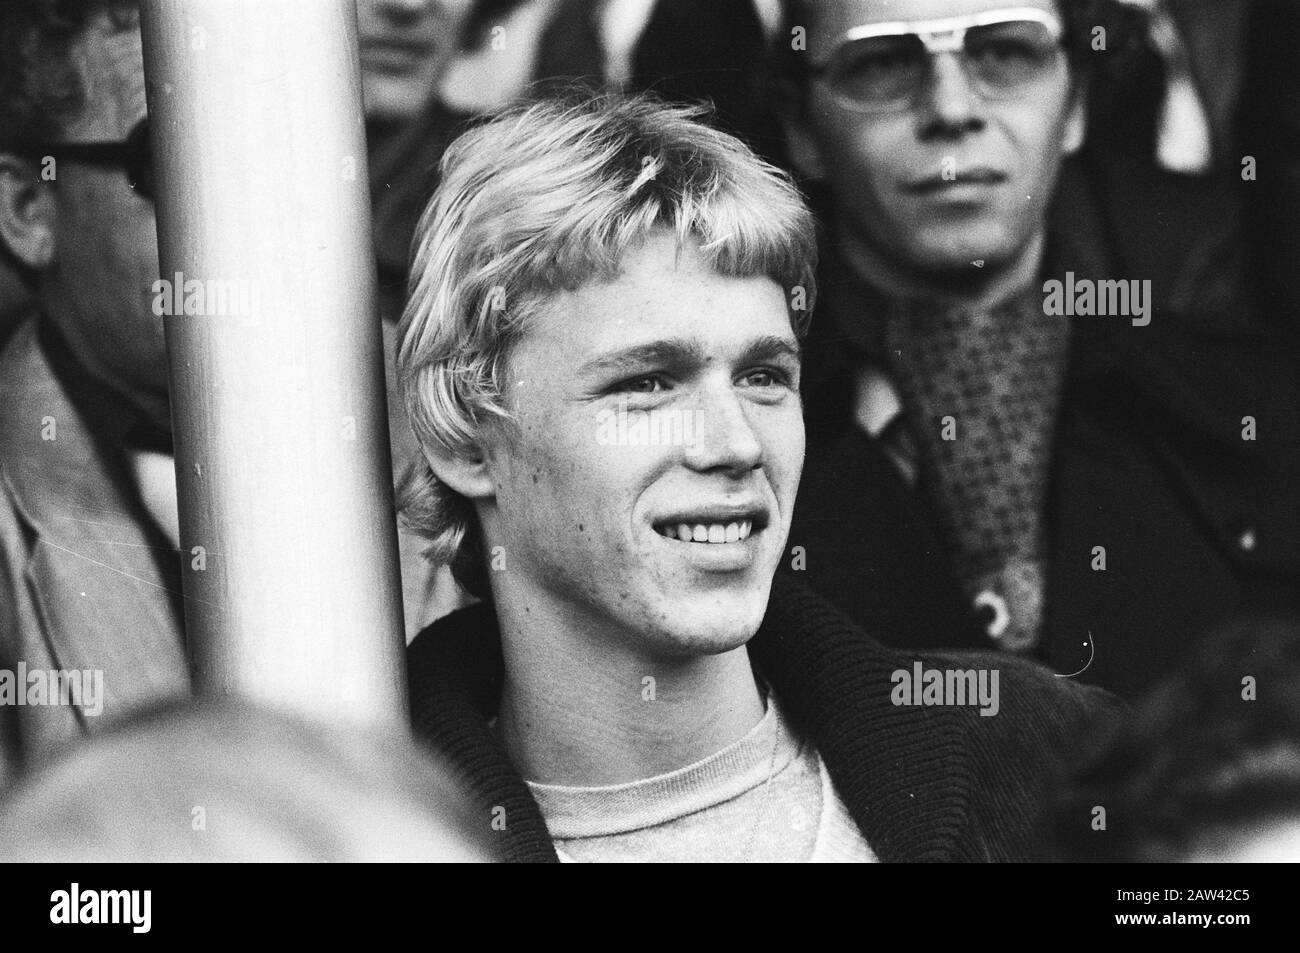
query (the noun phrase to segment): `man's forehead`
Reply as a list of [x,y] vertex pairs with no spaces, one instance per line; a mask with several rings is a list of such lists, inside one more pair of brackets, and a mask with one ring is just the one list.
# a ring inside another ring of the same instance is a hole
[[86,105],[80,117],[69,124],[68,137],[80,141],[120,141],[146,113],[146,96],[140,33],[137,27],[121,28],[106,11],[91,19],[74,52],[86,89]]
[[560,354],[563,360],[579,366],[658,359],[701,363],[742,353],[753,345],[777,337],[786,338],[797,349],[797,339],[790,324],[783,294],[773,280],[759,277],[703,291],[673,293],[665,287],[662,294],[645,296],[630,294],[628,289],[602,284],[558,295],[541,308],[524,335],[542,348]]
[[799,7],[802,13],[810,22],[805,24],[813,37],[831,39],[841,35],[853,27],[882,22],[928,20],[1019,7],[1027,7],[1059,12],[1055,0],[801,0]]

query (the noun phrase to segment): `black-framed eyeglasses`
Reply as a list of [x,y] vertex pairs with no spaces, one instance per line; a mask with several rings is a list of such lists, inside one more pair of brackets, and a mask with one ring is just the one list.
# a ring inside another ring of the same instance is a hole
[[124,170],[129,186],[144,199],[152,201],[155,196],[153,168],[148,119],[144,118],[137,123],[123,141],[71,143],[56,142],[7,144],[0,145],[0,151],[9,151],[31,157],[53,156],[56,160],[64,160],[99,166],[119,167]]
[[902,21],[859,26],[846,31],[825,61],[812,65],[807,71],[826,85],[835,100],[846,109],[863,113],[884,113],[909,108],[929,80],[932,57],[945,53],[955,53],[974,89],[987,100],[1017,99],[1054,74],[1064,55],[1062,44],[1064,29],[1060,18],[1048,11],[1032,7],[1015,7],[969,15],[922,21]]

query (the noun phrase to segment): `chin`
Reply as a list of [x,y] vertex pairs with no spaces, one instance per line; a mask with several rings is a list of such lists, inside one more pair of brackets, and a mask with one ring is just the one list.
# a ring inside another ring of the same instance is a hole
[[741,590],[699,593],[692,596],[674,598],[667,601],[659,617],[665,621],[663,627],[654,638],[676,655],[716,655],[732,651],[745,645],[757,632],[765,615],[771,582],[757,590],[751,586]]
[[427,98],[426,90],[414,83],[393,78],[382,77],[363,84],[366,118],[373,121],[407,121],[417,117]]
[[722,655],[740,648],[747,644],[757,631],[757,625],[750,626],[732,623],[713,626],[692,626],[663,633],[656,640],[668,655],[687,658]]
[[1014,257],[1014,245],[999,228],[980,228],[976,227],[958,232],[937,230],[930,242],[927,235],[914,248],[912,260],[921,262],[927,271],[938,273],[965,273],[979,268],[987,273],[1007,264]]

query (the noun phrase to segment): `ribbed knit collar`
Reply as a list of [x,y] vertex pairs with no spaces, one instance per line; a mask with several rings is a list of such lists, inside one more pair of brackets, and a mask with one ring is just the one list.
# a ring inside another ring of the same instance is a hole
[[[912,658],[889,650],[866,635],[837,610],[795,580],[778,573],[763,626],[748,646],[755,663],[771,684],[792,724],[816,745],[845,804],[872,849],[882,861],[943,861],[961,857],[960,841],[967,832],[973,778],[968,764],[963,713],[950,707],[895,707],[891,701],[891,673],[911,666]],[[558,862],[538,805],[487,725],[499,702],[503,673],[499,628],[491,606],[479,605],[454,613],[433,624],[414,641],[408,652],[413,724],[418,735],[449,759],[464,776],[477,810],[494,823],[501,860]]]

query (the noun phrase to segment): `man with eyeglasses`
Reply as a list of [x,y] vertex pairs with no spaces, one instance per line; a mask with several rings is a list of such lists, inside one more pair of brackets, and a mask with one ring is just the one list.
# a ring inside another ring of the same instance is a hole
[[[162,321],[157,312],[158,255],[138,9],[132,0],[21,0],[0,9],[0,245],[36,299],[39,314],[21,324],[0,353],[0,784],[8,761],[34,763],[63,743],[127,715],[140,705],[188,693],[189,667],[185,652],[167,359]],[[101,672],[104,695],[94,716],[68,704],[28,704],[20,676],[51,671]],[[437,63],[382,57],[367,65],[374,107],[382,112],[437,72]],[[414,543],[402,551],[408,615],[429,590],[416,585],[431,576]],[[408,27],[433,9],[433,4],[404,4]],[[441,42],[420,49],[444,64],[455,43]],[[452,20],[433,17],[425,32],[463,19],[463,9]],[[363,43],[376,32],[367,17]]]
[[1138,204],[1092,194],[1069,158],[1084,146],[1090,74],[1125,43],[1115,9],[1092,0],[913,0],[790,0],[782,61],[784,118],[792,161],[825,192],[826,226],[818,319],[809,344],[805,393],[810,447],[786,563],[882,639],[906,646],[995,647],[1048,661],[1058,671],[1132,694],[1176,661],[1182,644],[1173,638],[1245,604],[1296,612],[1300,558],[1293,545],[1300,519],[1278,497],[1300,472],[1291,443],[1298,433],[1294,371],[1246,312],[1175,314],[1164,308],[1177,289],[1155,288],[1155,317],[1126,313],[1052,312],[1049,280],[1134,281],[1156,275],[1131,246],[1160,232],[1155,221],[1124,222]]
[[32,289],[40,314],[18,328],[0,356],[0,667],[20,682],[22,671],[102,671],[101,712],[52,699],[0,707],[0,764],[40,760],[58,746],[115,719],[144,702],[188,694],[188,667],[183,639],[179,557],[174,540],[175,492],[171,466],[167,359],[162,322],[152,310],[158,258],[145,126],[146,104],[138,15],[133,3],[105,1],[73,5],[33,0],[6,6],[0,16],[0,56],[7,65],[0,83],[0,240]]

